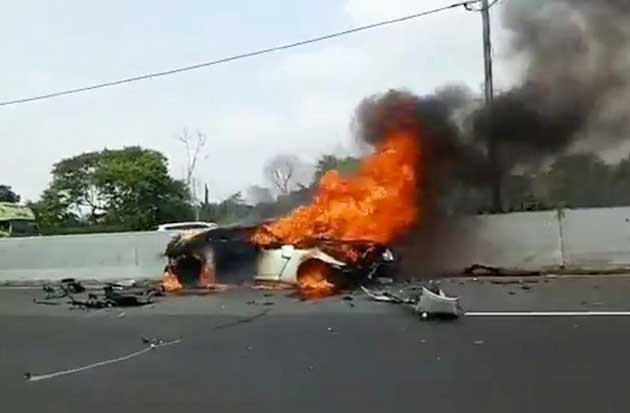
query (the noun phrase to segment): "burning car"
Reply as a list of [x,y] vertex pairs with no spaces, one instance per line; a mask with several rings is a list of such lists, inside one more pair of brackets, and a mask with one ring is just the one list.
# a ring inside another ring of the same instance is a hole
[[303,291],[308,291],[316,295],[326,295],[355,282],[387,272],[394,263],[394,255],[389,248],[370,241],[305,240],[295,245],[267,245],[263,247],[251,242],[251,234],[258,230],[258,226],[233,226],[219,228],[189,236],[178,236],[169,243],[165,254],[168,259],[163,285],[166,290],[174,291],[187,287],[209,287],[216,283],[235,283],[249,281],[284,284],[297,286]]
[[387,270],[395,260],[387,246],[407,233],[418,218],[417,163],[419,151],[416,127],[404,126],[387,132],[379,142],[374,142],[374,152],[363,159],[357,173],[352,176],[344,176],[333,170],[326,172],[318,182],[312,202],[308,205],[297,207],[287,215],[274,221],[252,226],[220,227],[194,235],[177,237],[169,244],[166,254],[169,260],[163,285],[168,290],[180,289],[185,284],[204,287],[219,282],[234,282],[252,280],[298,285],[302,291],[312,291],[316,295],[325,295],[354,282]]

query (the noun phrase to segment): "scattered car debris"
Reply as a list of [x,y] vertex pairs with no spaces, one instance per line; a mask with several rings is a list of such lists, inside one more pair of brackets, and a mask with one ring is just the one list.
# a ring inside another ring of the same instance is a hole
[[63,303],[62,299],[66,299],[67,304],[72,308],[89,309],[99,309],[113,307],[126,307],[146,305],[152,303],[153,297],[163,294],[160,289],[153,287],[138,287],[135,282],[122,284],[116,283],[107,283],[102,289],[100,293],[96,290],[88,291],[80,282],[71,278],[61,280],[58,284],[46,284],[42,287],[45,294],[45,299],[34,299],[33,302],[37,304],[50,305],[59,305]]
[[376,301],[400,304],[405,306],[421,316],[424,319],[431,317],[457,317],[463,312],[459,304],[459,297],[451,297],[446,295],[436,282],[429,282],[422,287],[421,294],[413,297],[403,297],[387,292],[374,292],[363,286],[361,288],[369,297]]
[[374,292],[363,286],[361,286],[361,290],[367,295],[375,301],[388,302],[400,304],[413,304],[413,299],[406,299],[386,291],[383,291],[378,293]]
[[464,269],[464,274],[468,275],[483,276],[511,276],[515,277],[534,276],[540,276],[542,273],[539,271],[532,271],[509,269],[493,266],[481,264],[474,264]]
[[52,284],[48,283],[44,284],[42,288],[46,295],[45,299],[49,299],[60,298],[66,297],[71,294],[76,294],[84,292],[86,290],[84,286],[73,278],[63,278],[60,282],[56,284]]

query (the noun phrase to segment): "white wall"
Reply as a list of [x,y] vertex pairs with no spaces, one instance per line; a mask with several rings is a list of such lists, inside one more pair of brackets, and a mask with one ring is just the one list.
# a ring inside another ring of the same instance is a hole
[[509,214],[476,216],[470,218],[470,229],[475,234],[467,244],[470,251],[466,256],[466,262],[462,262],[462,268],[475,263],[484,264],[508,268],[534,270],[553,268],[562,265],[560,231],[557,211],[547,211],[543,212],[522,212]]
[[620,208],[601,208],[570,210],[563,210],[561,222],[563,237],[563,256],[567,268],[606,270],[630,267],[630,207]]
[[165,232],[124,233],[72,235],[5,239],[0,239],[0,280],[25,281],[44,279],[54,280],[69,277],[93,280],[103,280],[131,278],[160,278],[166,260],[161,256],[169,240],[169,235]]

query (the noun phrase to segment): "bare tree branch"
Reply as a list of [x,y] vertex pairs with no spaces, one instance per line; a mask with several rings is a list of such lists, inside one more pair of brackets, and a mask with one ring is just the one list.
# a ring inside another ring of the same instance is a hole
[[287,194],[298,184],[297,175],[298,169],[304,165],[295,155],[277,155],[277,156],[269,160],[265,166],[264,171],[265,176],[270,183],[282,194]]
[[187,128],[184,128],[176,138],[179,141],[184,144],[186,152],[186,183],[189,187],[192,195],[196,198],[195,193],[195,188],[192,187],[194,183],[194,175],[201,153],[207,142],[207,137],[202,131],[198,130],[193,133]]

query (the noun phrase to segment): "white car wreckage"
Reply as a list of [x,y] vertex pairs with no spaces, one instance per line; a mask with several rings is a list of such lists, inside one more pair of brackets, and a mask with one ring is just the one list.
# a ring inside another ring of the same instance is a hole
[[449,297],[435,284],[429,283],[424,286],[421,293],[415,297],[403,298],[393,294],[369,290],[361,285],[377,278],[390,275],[395,269],[396,260],[394,254],[387,246],[367,241],[345,241],[325,239],[308,240],[296,245],[278,245],[262,248],[251,243],[250,238],[258,226],[233,226],[217,228],[191,235],[176,235],[167,247],[165,254],[169,261],[165,269],[166,277],[175,277],[182,288],[207,287],[213,285],[253,282],[299,285],[303,270],[310,263],[316,262],[325,264],[331,271],[326,273],[327,281],[339,289],[359,285],[372,300],[402,304],[411,308],[425,318],[429,316],[457,316],[462,313],[458,297]]
[[249,281],[271,282],[292,285],[298,284],[302,269],[310,262],[316,261],[324,264],[330,268],[331,283],[351,283],[381,275],[386,273],[395,260],[392,251],[384,245],[366,241],[308,240],[296,245],[280,245],[262,248],[249,242],[257,226],[233,226],[218,228],[191,235],[175,235],[167,247],[165,254],[169,261],[165,271],[175,276],[184,287],[204,286],[204,283],[229,283]]

